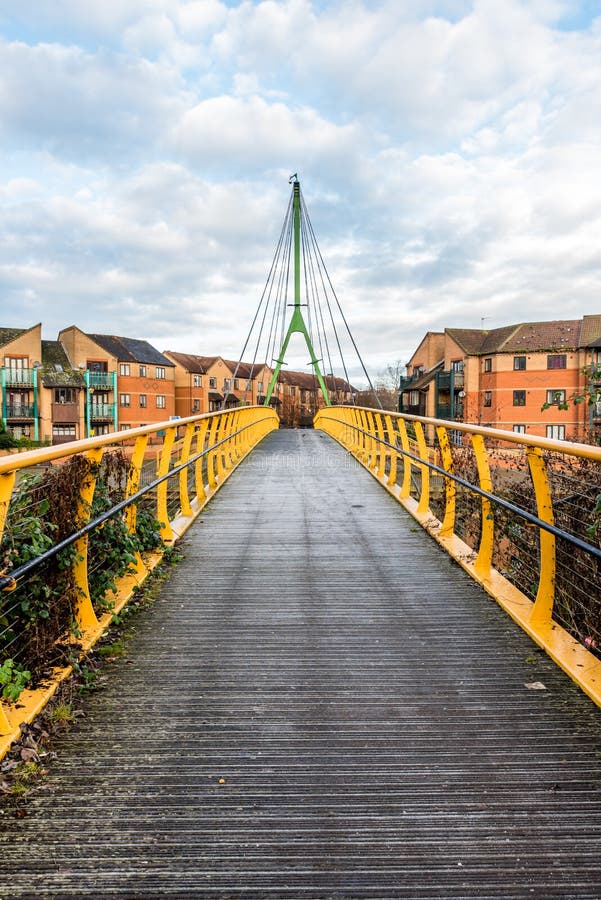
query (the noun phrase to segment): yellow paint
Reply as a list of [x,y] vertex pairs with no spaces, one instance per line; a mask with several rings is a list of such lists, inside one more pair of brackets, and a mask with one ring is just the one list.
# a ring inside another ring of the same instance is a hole
[[[554,535],[542,529],[538,529],[540,558],[539,573],[539,582],[537,594],[532,612],[532,623],[540,627],[548,626],[552,620],[555,590],[556,554],[556,541]],[[551,494],[545,462],[540,448],[528,447],[527,454],[537,505],[537,513],[539,518],[550,525],[554,525],[554,518]]]
[[[485,497],[481,497],[481,536],[478,554],[475,564],[475,569],[479,576],[485,578],[490,575],[494,545],[494,514],[491,501]],[[492,494],[493,487],[487,451],[483,436],[478,434],[472,434],[471,438],[477,465],[480,489]]]
[[[424,465],[419,464],[422,475],[422,487],[418,501],[410,496],[411,460],[404,456],[401,486],[373,469],[364,450],[365,442],[338,427],[341,422],[350,423],[345,408],[332,407],[318,412],[313,424],[340,441],[395,498],[549,655],[582,689],[597,704],[601,706],[601,661],[559,625],[553,618],[555,570],[555,537],[539,527],[540,563],[538,592],[534,603],[492,566],[494,527],[491,500],[481,498],[481,538],[478,554],[454,533],[455,524],[449,512],[449,493],[442,524],[432,513],[429,503],[429,479],[424,479]],[[601,463],[601,447],[557,441],[461,423],[453,423],[454,429],[470,437],[476,458],[480,489],[492,493],[492,482],[486,441],[511,443],[522,447],[527,456],[536,498],[538,518],[549,524],[554,524],[551,490],[542,452],[548,450]],[[385,440],[396,445],[394,426],[398,429],[403,453],[411,452],[406,423],[414,426],[420,460],[429,459],[422,426],[433,426],[437,431],[444,470],[452,472],[447,432],[443,423],[435,419],[390,413]],[[361,410],[355,410],[353,421],[361,428],[367,420]],[[382,441],[381,436],[374,427],[369,440]]]
[[[88,535],[84,535],[74,545],[75,552],[73,566],[73,573],[77,596],[76,603],[76,619],[79,630],[84,634],[97,628],[98,622],[90,597],[88,577]],[[89,449],[85,454],[91,468],[81,484],[79,508],[77,512],[77,528],[82,528],[89,522],[97,477],[97,471],[102,459],[103,448]]]
[[[456,484],[451,478],[445,478],[445,513],[440,532],[441,535],[454,533],[456,505]],[[446,472],[453,474],[453,458],[449,440],[447,427],[441,425],[436,428],[439,446],[441,451],[442,465]]]
[[[185,493],[180,493],[182,513],[170,523],[167,513],[166,490],[157,492],[157,519],[163,514],[165,525],[163,532],[171,540],[180,536],[195,519],[213,494],[251,449],[270,431],[279,427],[279,419],[274,410],[261,407],[249,407],[233,413],[216,413],[179,420],[176,426],[169,422],[71,443],[57,447],[8,456],[0,460],[0,526],[4,522],[11,498],[16,473],[31,466],[84,453],[95,465],[100,462],[104,447],[135,442],[127,486],[127,497],[132,496],[139,488],[140,474],[148,436],[157,431],[165,431],[165,438],[158,466],[158,474],[167,474],[171,465],[177,426],[191,426],[190,447],[186,444],[187,430],[182,443],[181,457],[189,458],[194,436],[196,441],[196,452],[203,452],[209,427],[214,437],[217,433],[217,420],[221,420],[220,436],[230,438],[232,448],[239,447],[236,452],[228,450],[221,463],[222,479],[217,485],[215,479],[207,492],[204,484],[202,459],[194,463],[196,498],[186,508]],[[113,610],[97,619],[91,606],[87,578],[87,540],[80,539],[77,556],[83,557],[75,563],[75,575],[81,598],[77,620],[82,631],[81,645],[85,653],[109,627],[113,615],[123,609],[133,593],[162,558],[162,551],[147,555],[135,571],[117,580],[117,595],[111,595]],[[57,687],[72,671],[71,666],[54,670],[48,681],[39,689],[23,691],[16,705],[0,701],[0,759],[19,734],[22,723],[31,722],[53,695]],[[80,524],[89,521],[89,512],[94,490],[95,476],[93,470],[81,489],[79,514]],[[135,528],[135,511],[125,518],[129,528]],[[246,431],[238,438],[232,437],[233,430],[244,427]]]

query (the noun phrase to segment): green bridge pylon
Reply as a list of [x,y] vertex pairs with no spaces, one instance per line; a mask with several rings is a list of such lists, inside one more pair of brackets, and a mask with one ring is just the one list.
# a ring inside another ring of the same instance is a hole
[[300,195],[300,183],[295,175],[293,179],[293,226],[294,248],[294,309],[268,388],[264,402],[265,407],[269,405],[282,366],[284,362],[287,348],[293,333],[299,333],[303,335],[310,355],[310,364],[313,366],[326,407],[331,405],[328,391],[313,346],[303,315],[301,307],[300,276],[300,214],[301,210]]

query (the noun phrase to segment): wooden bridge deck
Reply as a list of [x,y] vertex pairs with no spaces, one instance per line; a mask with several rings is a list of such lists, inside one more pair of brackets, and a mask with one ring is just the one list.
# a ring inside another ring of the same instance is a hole
[[[0,851],[0,900],[59,898],[346,898],[600,899],[601,893],[601,717],[598,711],[425,534],[353,459],[320,432],[274,432],[234,474],[185,538],[185,555],[129,645],[127,658],[113,665],[108,686],[90,700],[88,717],[62,738],[57,759],[22,820],[3,818]],[[546,690],[525,687],[539,680]]]

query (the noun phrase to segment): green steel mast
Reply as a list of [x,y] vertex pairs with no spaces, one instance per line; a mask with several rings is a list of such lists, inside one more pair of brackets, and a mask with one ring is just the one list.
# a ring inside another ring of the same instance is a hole
[[300,219],[301,213],[300,190],[300,182],[295,174],[293,185],[293,228],[294,250],[294,310],[276,364],[265,398],[264,405],[268,406],[278,380],[279,373],[284,362],[287,348],[292,334],[296,332],[303,334],[310,355],[310,362],[314,369],[326,407],[331,405],[329,395],[304,319],[301,308],[300,295],[300,285],[301,281],[300,272]]

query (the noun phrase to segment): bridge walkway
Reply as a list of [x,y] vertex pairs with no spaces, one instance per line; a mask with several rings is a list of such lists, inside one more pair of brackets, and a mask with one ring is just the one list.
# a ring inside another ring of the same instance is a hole
[[20,820],[3,818],[0,852],[0,898],[179,898],[379,898],[597,900],[601,895],[601,718],[597,709],[348,454],[321,432],[281,431],[272,433],[236,471],[183,540],[184,557],[140,621],[125,658],[112,664],[107,686],[90,700],[87,716],[61,739],[56,760]]

